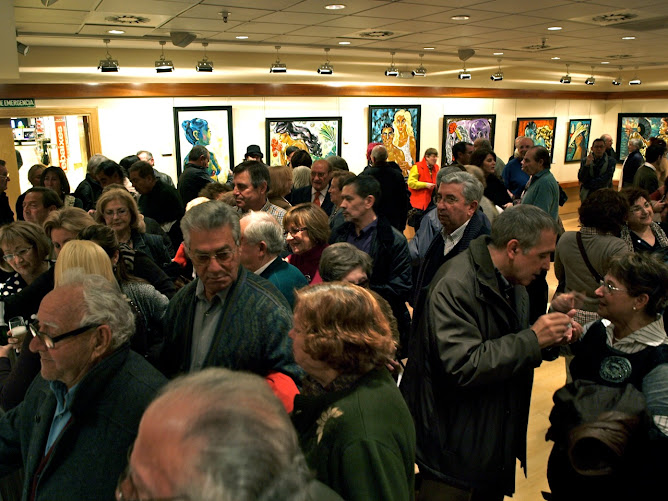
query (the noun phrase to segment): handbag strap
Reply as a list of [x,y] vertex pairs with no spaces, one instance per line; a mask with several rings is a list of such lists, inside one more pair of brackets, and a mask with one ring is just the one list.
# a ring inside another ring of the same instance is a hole
[[598,273],[589,260],[583,245],[581,233],[578,231],[576,234],[576,238],[578,246],[580,252],[584,262],[592,275],[599,282],[604,280],[602,276]]

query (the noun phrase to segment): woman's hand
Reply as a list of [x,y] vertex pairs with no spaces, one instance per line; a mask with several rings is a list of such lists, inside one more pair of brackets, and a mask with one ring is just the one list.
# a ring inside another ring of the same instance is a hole
[[568,313],[571,309],[580,309],[584,301],[585,294],[580,292],[572,291],[568,293],[563,293],[557,296],[553,297],[550,303],[551,310],[564,313]]
[[4,346],[0,346],[0,358],[8,358],[10,353],[12,349],[12,346],[10,345],[2,345]]

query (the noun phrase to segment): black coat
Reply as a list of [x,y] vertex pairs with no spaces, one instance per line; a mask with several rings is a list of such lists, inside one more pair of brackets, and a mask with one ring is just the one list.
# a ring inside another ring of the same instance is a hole
[[[301,203],[312,202],[312,188],[310,184],[309,186],[293,189],[286,199],[294,206]],[[327,214],[328,216],[332,213],[334,206],[330,199],[330,193],[327,191],[326,195],[321,207]]]
[[178,191],[181,197],[182,202],[185,205],[192,200],[197,197],[202,188],[213,181],[208,175],[206,167],[202,167],[191,163],[187,163],[178,180]]
[[408,212],[411,207],[410,202],[410,194],[400,168],[393,162],[374,165],[364,170],[363,174],[372,176],[377,179],[381,186],[381,193],[380,200],[376,201],[374,208],[376,214],[385,216],[390,222],[392,226],[401,232],[403,232],[406,226]]

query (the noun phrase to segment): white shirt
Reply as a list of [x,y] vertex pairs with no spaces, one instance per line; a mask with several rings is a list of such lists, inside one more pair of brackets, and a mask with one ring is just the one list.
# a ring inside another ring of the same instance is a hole
[[448,254],[459,242],[462,238],[467,226],[471,220],[469,219],[463,224],[458,228],[451,233],[447,234],[442,230],[442,235],[445,244],[444,249],[444,256]]

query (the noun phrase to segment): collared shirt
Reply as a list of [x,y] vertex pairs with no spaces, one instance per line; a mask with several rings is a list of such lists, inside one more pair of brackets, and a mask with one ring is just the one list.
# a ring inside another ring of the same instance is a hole
[[441,234],[444,240],[444,256],[451,252],[453,248],[457,245],[462,238],[465,231],[470,221],[470,219],[463,224],[458,228],[451,233],[450,234],[446,234],[444,229],[442,229]]
[[206,297],[203,282],[199,279],[196,288],[196,295],[197,299],[192,329],[193,335],[191,347],[191,354],[190,373],[202,369],[218,327],[228,289],[220,291],[209,301]]
[[44,453],[46,455],[62,432],[72,416],[71,411],[72,401],[77,388],[78,384],[68,390],[66,384],[58,380],[50,381],[50,387],[56,399],[57,403],[56,409],[52,421]]
[[327,186],[326,188],[320,191],[318,191],[313,188],[312,187],[311,194],[311,201],[313,202],[315,199],[316,194],[318,194],[320,205],[321,207],[324,202],[328,188]]
[[645,166],[650,168],[655,171],[656,171],[656,170],[655,166],[648,162],[645,162],[644,165]]
[[277,258],[276,256],[274,259],[272,259],[264,265],[257,269],[254,273],[257,275],[261,275],[261,273],[265,271]]
[[377,218],[359,232],[358,236],[353,229],[348,236],[346,241],[365,253],[370,254],[372,242],[376,235],[377,223]]
[[[263,206],[260,210],[266,212],[275,217],[281,226],[282,228],[283,222],[283,218],[286,212],[285,210],[271,203],[267,200]],[[238,207],[234,207],[239,215],[246,213]]]

